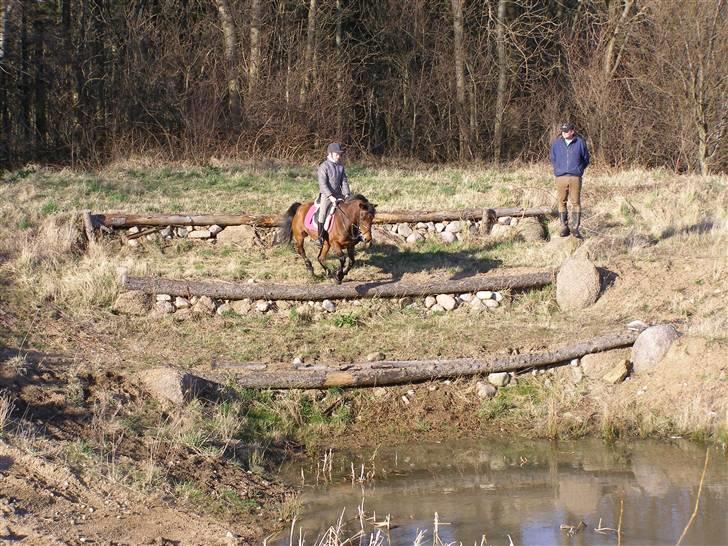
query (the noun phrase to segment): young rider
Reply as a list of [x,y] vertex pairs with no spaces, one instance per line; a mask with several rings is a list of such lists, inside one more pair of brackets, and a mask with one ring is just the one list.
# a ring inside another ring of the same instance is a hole
[[330,143],[327,148],[327,157],[318,167],[318,179],[320,195],[318,199],[320,206],[318,213],[318,238],[316,242],[319,246],[323,245],[325,237],[324,223],[330,207],[336,205],[337,200],[342,200],[350,196],[350,191],[348,179],[344,167],[340,162],[342,156],[344,152],[339,143]]

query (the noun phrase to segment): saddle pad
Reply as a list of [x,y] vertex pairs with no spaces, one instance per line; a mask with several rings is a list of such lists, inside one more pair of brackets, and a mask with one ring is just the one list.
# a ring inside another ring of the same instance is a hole
[[[305,216],[304,223],[304,227],[315,232],[318,228],[318,222],[317,220],[319,207],[315,202],[309,209]],[[335,211],[335,207],[330,207],[329,212],[324,222],[324,228],[328,231],[332,222],[333,214]]]

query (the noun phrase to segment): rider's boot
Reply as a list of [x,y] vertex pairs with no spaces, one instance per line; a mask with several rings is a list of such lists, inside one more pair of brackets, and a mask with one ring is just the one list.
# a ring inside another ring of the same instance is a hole
[[573,212],[573,224],[571,228],[571,234],[575,237],[581,239],[582,236],[579,230],[581,212]]
[[324,223],[319,221],[318,226],[318,237],[315,243],[317,246],[322,247],[324,243],[324,234],[325,232],[324,227]]
[[568,212],[564,211],[559,213],[560,221],[561,228],[559,234],[562,237],[567,237],[570,233],[568,222]]

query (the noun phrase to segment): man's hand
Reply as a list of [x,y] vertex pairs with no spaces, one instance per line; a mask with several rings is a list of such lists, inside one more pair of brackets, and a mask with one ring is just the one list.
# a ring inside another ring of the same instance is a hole
[[332,205],[336,205],[337,200],[336,199],[334,196],[329,196],[329,199]]

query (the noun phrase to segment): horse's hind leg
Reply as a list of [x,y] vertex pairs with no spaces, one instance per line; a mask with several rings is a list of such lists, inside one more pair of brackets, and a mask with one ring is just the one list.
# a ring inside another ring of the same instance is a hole
[[304,245],[304,239],[303,235],[298,235],[295,240],[295,244],[296,252],[304,259],[305,265],[307,269],[312,276],[315,276],[314,270],[311,262],[308,258],[305,252]]
[[356,263],[355,258],[355,244],[348,244],[347,250],[349,262],[346,268],[344,269],[343,274],[346,275],[354,267]]

